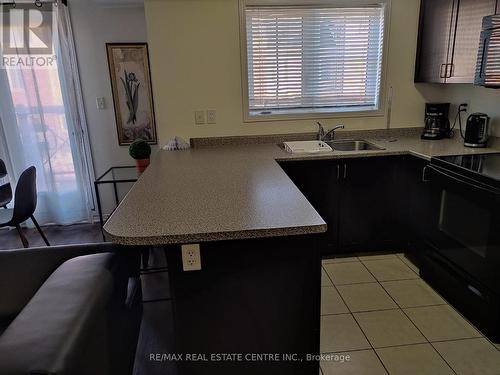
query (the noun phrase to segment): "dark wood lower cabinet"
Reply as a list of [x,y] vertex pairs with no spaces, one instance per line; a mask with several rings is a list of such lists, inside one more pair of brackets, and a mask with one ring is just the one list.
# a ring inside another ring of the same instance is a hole
[[430,185],[425,176],[425,169],[429,161],[415,157],[409,156],[404,159],[403,167],[398,173],[405,195],[403,199],[406,216],[405,220],[406,226],[407,239],[406,254],[415,264],[420,265],[422,254],[422,248],[425,248],[423,241],[430,219],[429,215],[430,211]]
[[397,175],[398,165],[401,161],[399,157],[372,157],[361,159],[347,160],[342,166],[341,193],[339,197],[339,230],[339,250],[348,252],[355,251],[367,252],[381,250],[397,250],[404,238],[404,208],[400,193],[400,186]]
[[284,162],[280,165],[313,206],[328,225],[328,229],[326,235],[325,247],[321,253],[334,252],[338,247],[338,207],[340,192],[340,184],[339,177],[341,172],[340,167],[340,163],[330,160],[310,160],[306,161],[300,161]]
[[353,159],[293,161],[282,162],[281,166],[327,223],[328,228],[326,245],[323,250],[323,255],[398,249],[406,239],[405,210],[407,206],[404,197],[398,173],[404,162],[402,157],[368,157]]

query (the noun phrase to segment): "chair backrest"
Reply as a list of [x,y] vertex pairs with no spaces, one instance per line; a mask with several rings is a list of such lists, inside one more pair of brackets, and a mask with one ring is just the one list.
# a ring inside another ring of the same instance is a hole
[[11,202],[12,198],[12,191],[10,183],[6,183],[8,184],[1,185],[0,188],[0,207],[3,207],[7,205]]
[[36,179],[36,168],[33,165],[24,171],[19,178],[15,191],[13,216],[11,222],[14,225],[24,222],[32,216],[36,208],[37,202]]
[[[3,207],[10,203],[12,199],[12,191],[10,183],[6,183],[0,186],[0,207]],[[3,160],[1,158],[0,160],[0,179],[6,176],[7,175],[7,171],[6,166]]]
[[3,160],[1,158],[0,160],[0,176],[5,175],[7,175],[7,171],[6,166]]

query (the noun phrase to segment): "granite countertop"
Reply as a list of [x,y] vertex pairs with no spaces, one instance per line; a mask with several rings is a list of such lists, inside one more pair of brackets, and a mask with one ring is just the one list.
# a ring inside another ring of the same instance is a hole
[[385,149],[375,151],[333,152],[317,155],[290,155],[275,143],[204,147],[175,152],[159,151],[150,165],[104,226],[105,234],[115,243],[125,245],[155,245],[193,243],[219,240],[242,239],[319,233],[326,232],[326,224],[320,216],[281,168],[276,161],[314,159],[330,159],[411,154],[428,160],[435,156],[500,152],[500,148],[476,149],[465,148],[457,138],[437,141],[422,141],[416,131],[390,136],[364,132],[355,138],[363,138]]

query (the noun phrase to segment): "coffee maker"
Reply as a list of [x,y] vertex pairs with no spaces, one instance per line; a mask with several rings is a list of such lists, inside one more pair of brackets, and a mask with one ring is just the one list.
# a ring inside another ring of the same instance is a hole
[[421,137],[423,139],[433,140],[437,140],[445,138],[449,138],[451,135],[450,122],[448,117],[450,108],[450,103],[426,103],[425,110],[425,126],[424,131]]

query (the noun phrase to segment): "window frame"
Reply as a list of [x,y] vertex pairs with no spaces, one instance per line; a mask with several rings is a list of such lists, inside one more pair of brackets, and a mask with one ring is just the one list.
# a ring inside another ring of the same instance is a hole
[[[386,111],[387,87],[387,69],[389,46],[389,35],[391,16],[391,4],[392,0],[239,0],[240,40],[240,54],[242,89],[243,111],[243,121],[247,123],[271,121],[283,121],[309,119],[348,118],[367,117],[383,117]],[[345,7],[370,6],[378,5],[385,4],[384,21],[384,37],[382,43],[382,57],[381,68],[380,91],[378,101],[378,109],[374,110],[354,111],[334,111],[326,109],[283,110],[276,113],[268,114],[252,114],[249,107],[248,62],[247,30],[246,19],[246,10],[247,6],[258,6],[281,7],[293,6],[316,7],[329,7],[336,8]]]

